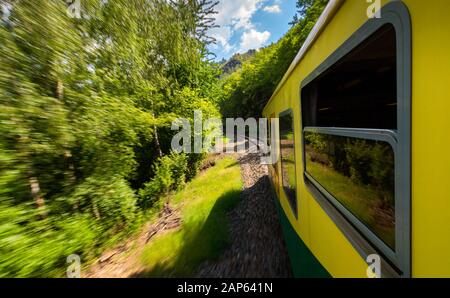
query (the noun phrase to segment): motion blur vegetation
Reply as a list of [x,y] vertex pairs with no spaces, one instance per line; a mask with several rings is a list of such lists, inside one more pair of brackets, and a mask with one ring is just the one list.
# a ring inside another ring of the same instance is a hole
[[66,258],[69,254],[79,254],[83,263],[87,262],[106,246],[124,237],[138,228],[147,215],[146,210],[156,211],[161,195],[176,189],[196,174],[202,155],[179,155],[170,152],[171,120],[180,117],[193,117],[193,110],[201,110],[206,117],[217,117],[218,68],[208,60],[207,46],[211,41],[205,33],[212,24],[215,2],[200,0],[143,0],[111,1],[81,0],[80,18],[73,18],[67,13],[68,1],[1,0],[0,41],[0,277],[60,276],[64,275]]

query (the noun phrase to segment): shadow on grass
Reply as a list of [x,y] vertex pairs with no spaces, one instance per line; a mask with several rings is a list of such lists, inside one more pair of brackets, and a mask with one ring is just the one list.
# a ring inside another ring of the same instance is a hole
[[233,190],[227,192],[217,199],[208,216],[205,221],[201,220],[190,222],[184,222],[180,231],[174,233],[180,233],[179,238],[180,238],[179,251],[176,256],[172,258],[169,256],[164,260],[160,261],[150,269],[135,274],[129,277],[192,277],[196,272],[200,264],[207,260],[213,260],[218,258],[224,249],[230,245],[229,228],[227,213],[236,205],[240,198],[241,190]]

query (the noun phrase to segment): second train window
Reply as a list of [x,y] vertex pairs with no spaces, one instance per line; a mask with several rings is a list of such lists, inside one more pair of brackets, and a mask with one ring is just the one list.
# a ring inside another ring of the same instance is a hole
[[280,128],[280,144],[281,166],[282,172],[281,176],[282,180],[282,186],[291,206],[293,211],[296,216],[297,212],[296,187],[295,160],[295,151],[294,128],[293,115],[291,110],[290,110],[280,114],[279,124]]

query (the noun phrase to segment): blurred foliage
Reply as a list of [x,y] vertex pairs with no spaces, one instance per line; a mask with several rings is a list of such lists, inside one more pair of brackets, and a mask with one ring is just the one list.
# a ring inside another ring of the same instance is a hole
[[163,194],[181,187],[186,183],[186,174],[188,166],[188,161],[185,154],[180,154],[170,153],[172,154],[160,158],[154,167],[155,176],[150,182],[146,183],[139,193],[141,201],[140,205],[144,208],[150,207],[155,203],[154,200]]
[[219,69],[207,60],[207,40],[204,29],[212,25],[209,20],[213,12],[209,1],[193,0],[117,0],[111,1],[81,0],[81,18],[73,18],[67,13],[68,5],[65,0],[1,0],[0,37],[0,276],[61,276],[64,272],[66,257],[77,252],[84,263],[94,257],[102,247],[131,232],[140,224],[144,215],[142,207],[158,200],[159,196],[182,185],[195,174],[201,156],[176,155],[170,152],[170,141],[174,132],[170,130],[171,121],[178,117],[193,118],[193,109],[202,110],[205,118],[218,115],[217,98]]
[[241,68],[229,75],[224,77],[222,81],[221,110],[225,117],[259,117],[265,105],[270,98],[312,29],[329,0],[299,0],[297,5],[299,11],[294,21],[294,25],[278,42],[260,50],[249,60],[244,62]]

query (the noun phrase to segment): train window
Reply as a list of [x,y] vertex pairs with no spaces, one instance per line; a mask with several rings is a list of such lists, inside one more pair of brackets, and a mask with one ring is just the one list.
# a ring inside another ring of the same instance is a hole
[[[272,135],[274,127],[272,125],[272,119],[276,118],[275,117],[275,113],[271,114],[269,119],[268,120],[268,128],[267,132],[268,144],[271,148],[271,150],[277,150],[277,148],[272,148],[272,146],[275,147],[275,144],[272,144]],[[268,165],[270,169],[270,173],[275,179],[278,175],[277,163],[276,163]],[[276,152],[272,152],[268,154],[276,154]],[[275,175],[272,175],[272,171],[273,173]]]
[[411,90],[411,31],[408,10],[400,4],[391,4],[385,9],[397,11],[387,18],[368,22],[313,71],[301,84],[302,139],[304,180],[311,193],[364,257],[376,251],[401,274],[410,275],[410,163],[411,129],[410,112]]
[[297,215],[296,185],[295,162],[295,150],[294,129],[293,114],[291,110],[289,110],[279,115],[279,120],[280,138],[280,142],[281,172],[282,185],[285,193],[288,199],[292,209],[295,215]]
[[321,184],[320,186],[363,223],[392,248],[395,248],[395,190],[394,151],[389,143],[381,141],[342,136],[306,131],[304,135],[306,162],[306,173]]
[[388,24],[380,29],[365,42],[354,49],[337,63],[332,66],[302,90],[302,98],[308,99],[304,101],[305,117],[304,121],[306,126],[340,127],[390,129],[397,129],[397,103],[396,54],[396,41],[395,30],[392,25]]

